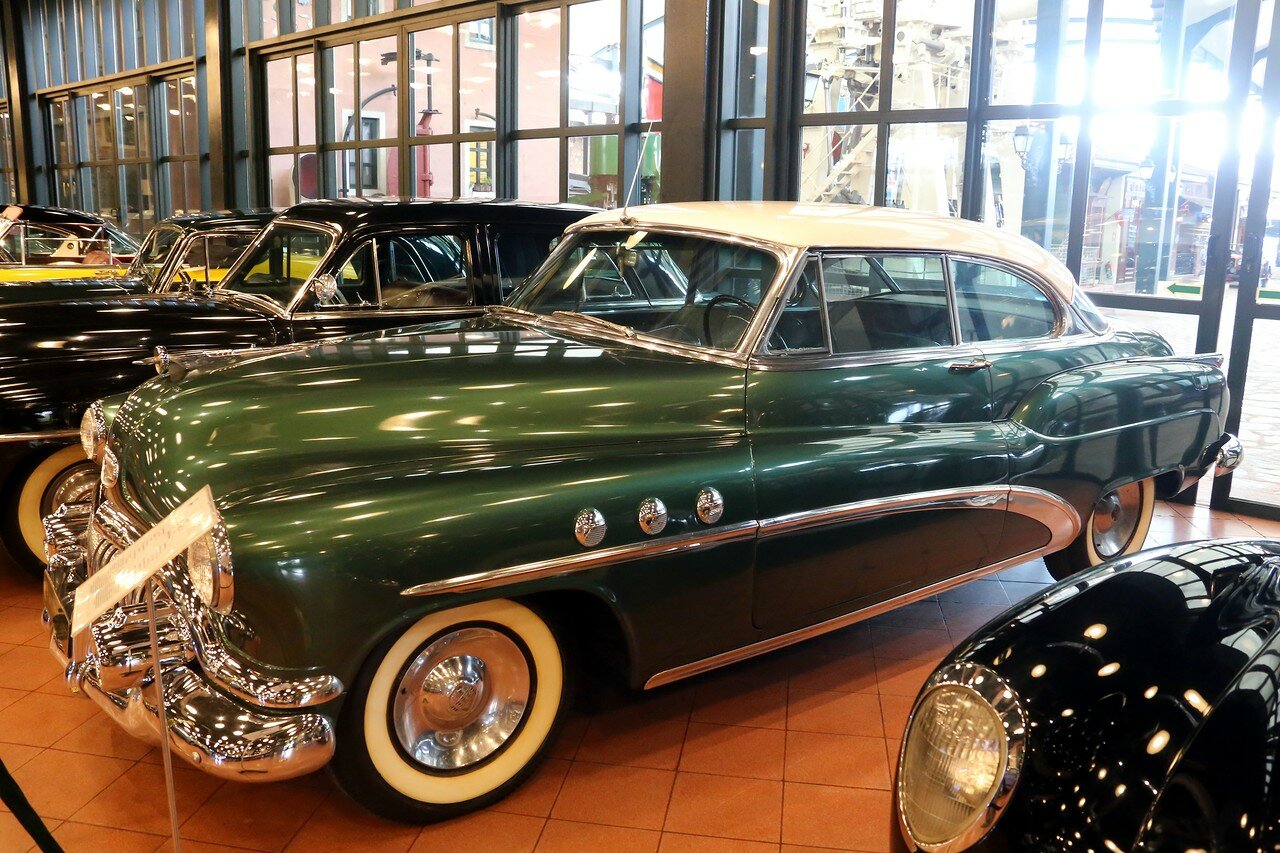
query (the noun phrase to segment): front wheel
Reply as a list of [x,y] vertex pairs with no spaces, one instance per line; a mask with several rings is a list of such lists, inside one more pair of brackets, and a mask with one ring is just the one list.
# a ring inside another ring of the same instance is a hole
[[411,823],[428,823],[453,817],[495,802],[519,785],[532,771],[548,747],[568,705],[568,671],[564,654],[553,630],[536,611],[512,600],[494,600],[429,614],[375,651],[359,676],[340,719],[338,744],[332,768],[340,786],[354,799],[380,816]]
[[1105,494],[1095,503],[1078,537],[1067,548],[1043,558],[1050,573],[1056,580],[1063,580],[1079,572],[1112,559],[1137,552],[1143,547],[1154,515],[1155,484],[1152,478],[1125,485]]
[[44,549],[43,518],[65,504],[90,501],[97,486],[99,473],[96,465],[86,457],[79,444],[60,448],[44,455],[34,456],[18,469],[18,476],[11,481],[12,489],[5,502],[5,516],[0,527],[6,549],[18,564],[35,573],[47,562]]

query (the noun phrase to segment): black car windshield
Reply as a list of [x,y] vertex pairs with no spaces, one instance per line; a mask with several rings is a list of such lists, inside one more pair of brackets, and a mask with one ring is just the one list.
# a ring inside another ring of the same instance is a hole
[[130,275],[145,279],[150,290],[157,290],[157,277],[166,262],[173,247],[183,234],[178,228],[160,226],[155,228],[147,235],[130,268]]
[[282,307],[287,307],[301,286],[310,280],[333,243],[333,235],[323,230],[285,224],[273,224],[268,227],[261,241],[222,280],[220,288],[267,298]]
[[568,238],[567,244],[512,297],[510,308],[547,315],[556,314],[567,322],[595,318],[619,325],[622,329],[681,343],[724,350],[738,347],[779,268],[777,259],[765,250],[696,236],[667,234],[642,230],[584,231]]

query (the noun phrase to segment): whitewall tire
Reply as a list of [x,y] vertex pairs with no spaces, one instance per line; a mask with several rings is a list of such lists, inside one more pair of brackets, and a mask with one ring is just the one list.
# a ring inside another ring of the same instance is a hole
[[1154,516],[1155,479],[1146,479],[1119,487],[1101,496],[1092,508],[1077,538],[1065,550],[1044,557],[1046,564],[1052,576],[1060,580],[1107,561],[1135,553],[1143,548]]
[[98,467],[85,456],[83,449],[77,444],[57,449],[34,460],[34,465],[20,470],[20,475],[14,482],[13,496],[8,505],[8,517],[4,526],[5,545],[15,560],[28,568],[37,569],[45,563],[43,518],[67,502],[89,502],[97,485]]

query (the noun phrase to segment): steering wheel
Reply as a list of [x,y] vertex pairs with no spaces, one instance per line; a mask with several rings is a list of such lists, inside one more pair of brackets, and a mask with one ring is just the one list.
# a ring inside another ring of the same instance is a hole
[[707,302],[703,310],[703,328],[705,345],[715,347],[710,325],[711,311],[721,301],[733,302],[744,308],[749,312],[756,310],[753,305],[744,299],[728,293],[720,293]]

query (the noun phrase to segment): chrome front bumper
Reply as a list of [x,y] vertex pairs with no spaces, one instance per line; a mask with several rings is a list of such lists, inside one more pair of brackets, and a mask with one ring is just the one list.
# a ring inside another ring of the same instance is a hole
[[1237,437],[1228,433],[1224,435],[1222,444],[1217,454],[1216,459],[1215,477],[1228,474],[1235,470],[1241,463],[1244,451],[1243,446]]
[[[237,681],[270,685],[274,689],[255,703],[212,683],[194,647],[195,634],[166,584],[156,600],[156,619],[170,744],[175,753],[214,776],[241,781],[275,781],[299,776],[321,768],[331,759],[335,746],[332,720],[323,714],[296,710],[300,702],[281,702],[281,697],[302,697],[309,703],[317,698],[305,684],[297,685],[257,676],[240,666]],[[71,638],[69,631],[74,592],[89,570],[84,540],[90,517],[87,507],[64,508],[44,521],[49,562],[44,579],[45,620],[49,627],[51,651],[63,667],[71,692],[82,691],[129,733],[155,744],[162,735],[145,603],[125,603],[93,625],[83,637]]]

